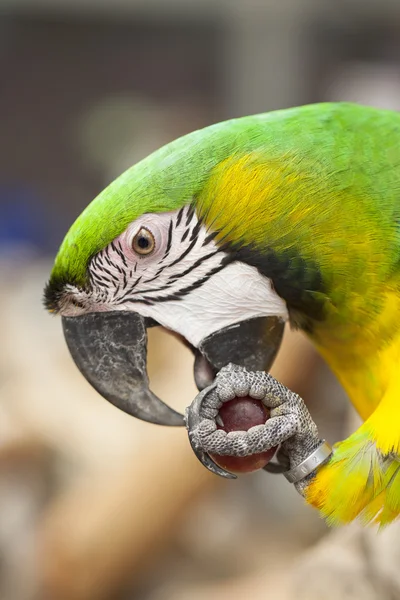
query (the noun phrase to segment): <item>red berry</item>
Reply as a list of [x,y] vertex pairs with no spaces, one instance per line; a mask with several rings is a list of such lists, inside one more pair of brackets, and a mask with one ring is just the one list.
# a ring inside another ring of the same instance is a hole
[[[236,431],[246,431],[254,426],[264,424],[270,417],[270,411],[266,408],[262,402],[253,398],[247,396],[234,399],[223,404],[219,412],[224,426],[217,425],[218,429],[222,429],[227,432]],[[274,447],[266,451],[245,457],[223,456],[214,454],[210,455],[217,464],[229,471],[239,473],[253,472],[262,468],[272,459],[278,447]]]

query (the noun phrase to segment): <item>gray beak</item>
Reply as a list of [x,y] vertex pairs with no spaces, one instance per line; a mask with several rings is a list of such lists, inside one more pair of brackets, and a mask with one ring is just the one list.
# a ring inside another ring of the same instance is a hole
[[249,370],[268,370],[271,366],[279,349],[282,340],[284,329],[284,323],[279,317],[259,317],[243,321],[220,330],[210,335],[202,341],[195,355],[194,375],[197,386],[200,390],[211,385],[217,372],[229,363],[242,366]]
[[[184,425],[184,416],[170,408],[151,392],[146,368],[147,350],[147,336],[146,327],[155,323],[131,311],[93,312],[79,317],[62,317],[64,334],[70,352],[78,368],[90,384],[107,400],[123,411],[142,420],[157,424],[172,426]],[[203,340],[199,348],[195,350],[195,381],[200,390],[212,384],[217,371],[230,362],[252,370],[264,370],[270,367],[280,346],[285,323],[276,317],[260,317],[241,322],[216,332]]]
[[73,359],[81,372],[91,385],[107,400],[123,411],[142,420],[157,424],[172,426],[184,425],[183,416],[169,407],[150,391],[146,366],[147,344],[146,319],[137,313],[125,311],[117,312],[93,313],[76,317],[62,317],[63,328],[66,341]]

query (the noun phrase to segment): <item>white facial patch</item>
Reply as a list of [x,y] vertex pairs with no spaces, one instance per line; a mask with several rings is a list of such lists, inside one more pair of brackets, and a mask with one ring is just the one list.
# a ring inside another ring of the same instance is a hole
[[222,270],[208,279],[202,286],[196,289],[181,301],[173,301],[157,304],[153,306],[137,305],[135,310],[144,316],[151,317],[165,327],[183,335],[193,346],[198,347],[201,341],[211,334],[223,328],[251,318],[265,316],[278,316],[287,322],[288,314],[286,303],[273,291],[270,280],[261,275],[255,268],[240,262],[235,262],[228,265]]
[[[286,321],[289,317],[286,304],[273,289],[270,280],[260,274],[256,268],[241,262],[231,262],[228,253],[218,247],[214,240],[215,235],[200,223],[192,206],[188,205],[178,211],[143,215],[130,224],[126,230],[93,258],[89,266],[90,292],[69,288],[68,293],[71,300],[62,310],[62,315],[69,316],[90,312],[119,310],[134,311],[146,317],[150,317],[165,327],[182,335],[196,348],[204,338],[223,328],[254,317],[277,316]],[[143,230],[152,243],[150,254],[141,253],[135,241]],[[81,308],[75,308],[78,301]]]

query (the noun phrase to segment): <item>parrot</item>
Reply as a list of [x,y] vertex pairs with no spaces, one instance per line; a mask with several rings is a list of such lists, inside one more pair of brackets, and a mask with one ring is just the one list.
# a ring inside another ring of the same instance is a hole
[[[348,438],[336,443],[331,454],[298,485],[307,503],[315,507],[330,525],[344,525],[356,519],[385,526],[400,514],[400,113],[347,102],[323,102],[230,119],[184,135],[140,160],[107,186],[79,215],[62,242],[44,291],[44,305],[50,313],[61,315],[65,340],[76,365],[88,382],[106,399],[131,416],[162,425],[184,425],[184,417],[151,392],[146,367],[148,327],[161,326],[179,337],[194,353],[194,378],[201,397],[214,383],[225,398],[239,391],[263,388],[275,411],[265,425],[242,434],[249,454],[284,443],[290,459],[316,449],[316,431],[304,402],[267,374],[279,349],[285,327],[297,328],[307,336],[338,379],[363,422]],[[243,452],[217,432],[208,428],[209,446],[203,440],[203,459],[217,445],[220,454]],[[208,411],[208,423],[215,421],[215,404]],[[199,401],[195,418],[189,414],[189,428],[201,413]]]

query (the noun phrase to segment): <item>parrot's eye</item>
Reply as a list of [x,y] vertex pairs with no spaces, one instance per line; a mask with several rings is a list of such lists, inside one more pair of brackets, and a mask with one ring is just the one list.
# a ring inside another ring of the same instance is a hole
[[140,255],[149,255],[154,251],[155,247],[155,239],[152,233],[146,228],[142,227],[134,237],[132,241],[132,248],[134,252]]

